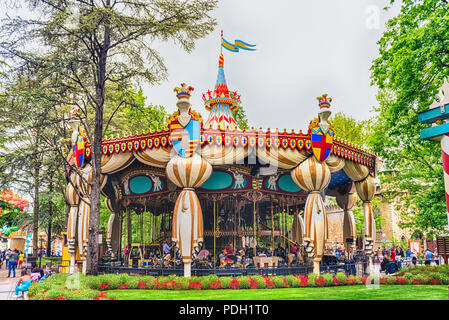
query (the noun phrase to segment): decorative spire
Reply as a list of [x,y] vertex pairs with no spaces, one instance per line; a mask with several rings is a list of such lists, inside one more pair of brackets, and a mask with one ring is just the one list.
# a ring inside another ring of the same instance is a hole
[[223,68],[224,62],[224,58],[222,53],[220,53],[219,62],[219,68]]
[[240,100],[240,95],[235,91],[233,92],[229,91],[226,81],[223,65],[224,59],[222,54],[220,54],[219,61],[219,68],[215,87],[213,91],[208,91],[202,95],[206,110],[210,111],[212,109],[212,105],[218,103],[225,103],[230,105],[231,111],[234,111],[237,107]]

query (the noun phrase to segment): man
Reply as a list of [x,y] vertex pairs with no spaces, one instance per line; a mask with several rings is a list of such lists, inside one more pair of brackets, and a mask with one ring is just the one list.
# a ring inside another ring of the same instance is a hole
[[164,256],[171,253],[171,247],[168,245],[166,240],[164,240],[163,244]]
[[6,264],[5,262],[6,267],[4,268],[8,269],[9,267],[9,262],[12,251],[11,253],[11,249],[8,249],[6,252],[5,256],[5,260]]
[[406,259],[410,259],[410,258],[412,254],[412,250],[411,252],[410,248],[407,248],[406,253]]
[[431,252],[429,248],[427,248],[425,252],[425,265],[429,265],[431,264],[432,256],[432,250]]
[[9,278],[11,274],[11,269],[13,272],[13,276],[15,279],[16,275],[16,269],[18,257],[18,250],[16,249],[10,254],[9,261],[9,265],[8,263],[9,268],[8,277]]

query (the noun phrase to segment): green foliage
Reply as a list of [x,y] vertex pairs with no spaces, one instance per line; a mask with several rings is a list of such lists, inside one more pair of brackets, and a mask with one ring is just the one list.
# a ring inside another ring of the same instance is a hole
[[237,123],[238,127],[242,130],[248,129],[249,127],[248,120],[246,116],[246,113],[243,107],[239,104],[237,108],[233,111],[233,116]]
[[359,121],[350,116],[346,115],[342,112],[338,112],[332,116],[330,120],[334,125],[335,135],[340,138],[347,140],[358,145],[366,145],[367,137],[369,133],[367,130],[368,121]]
[[422,234],[428,237],[438,236],[447,222],[444,206],[444,193],[443,188],[440,147],[436,142],[420,140],[419,131],[429,126],[418,122],[417,113],[429,107],[444,80],[449,74],[449,57],[447,49],[449,38],[449,18],[446,1],[434,0],[419,1],[415,0],[406,0],[401,2],[401,12],[387,23],[387,28],[379,42],[379,57],[372,64],[372,82],[379,87],[378,101],[380,105],[373,110],[379,114],[370,124],[369,146],[385,160],[385,172],[381,178],[383,194],[391,199],[398,197],[400,201],[398,207],[405,221],[403,227],[409,227],[415,235]]

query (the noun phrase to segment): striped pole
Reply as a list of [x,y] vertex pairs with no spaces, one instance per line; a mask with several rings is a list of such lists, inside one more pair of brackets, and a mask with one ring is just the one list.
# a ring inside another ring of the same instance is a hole
[[445,211],[447,212],[448,224],[445,229],[447,229],[449,225],[449,134],[447,133],[441,136],[441,145],[442,157],[444,176],[445,191],[446,205],[447,210]]

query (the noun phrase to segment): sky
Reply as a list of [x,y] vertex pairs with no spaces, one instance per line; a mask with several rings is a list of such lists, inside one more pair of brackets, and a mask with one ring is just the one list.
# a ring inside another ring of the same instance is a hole
[[240,93],[250,126],[291,131],[307,130],[309,121],[318,115],[317,97],[326,92],[333,99],[331,112],[342,112],[362,121],[374,115],[370,112],[375,105],[377,88],[371,86],[370,69],[372,62],[378,55],[378,42],[385,28],[385,23],[399,12],[398,5],[385,12],[383,8],[389,4],[389,0],[322,0],[308,1],[222,0],[212,15],[217,19],[218,24],[215,30],[205,38],[197,41],[195,49],[189,55],[173,42],[159,43],[155,45],[163,57],[168,71],[168,80],[158,85],[143,85],[143,92],[148,97],[147,101],[157,105],[164,105],[169,113],[176,110],[176,97],[172,89],[183,82],[195,88],[191,99],[193,108],[206,119],[208,114],[202,101],[201,94],[214,87],[217,75],[220,49],[220,30],[224,31],[224,38],[232,43],[237,39],[256,45],[256,51],[241,51],[237,54],[223,49],[225,73],[229,89]]
[[[195,88],[191,98],[193,109],[200,112],[206,121],[208,115],[201,97],[209,89],[213,90],[217,76],[221,40],[219,31],[223,30],[225,39],[232,43],[237,39],[256,45],[256,51],[241,51],[237,54],[223,49],[225,73],[229,90],[239,92],[250,126],[291,131],[307,130],[309,121],[317,116],[318,107],[316,98],[326,92],[333,100],[331,109],[333,113],[342,112],[359,120],[365,120],[374,115],[371,111],[376,104],[377,87],[371,86],[370,69],[373,60],[378,56],[378,42],[385,28],[385,23],[399,12],[400,3],[396,3],[389,11],[382,10],[389,4],[389,0],[220,0],[218,7],[211,14],[217,21],[216,29],[206,37],[196,42],[195,49],[190,53],[185,52],[180,46],[172,41],[155,42],[151,45],[160,53],[168,70],[167,80],[155,85],[141,84],[148,103],[165,106],[168,113],[176,111],[176,97],[173,89],[183,82]],[[14,12],[8,9],[8,14],[29,17],[34,14],[23,8]],[[0,18],[5,17],[6,9],[0,5]]]
[[[371,86],[370,69],[372,62],[378,55],[378,42],[385,28],[385,23],[399,12],[399,2],[386,12],[382,9],[389,4],[389,0],[221,0],[217,9],[212,12],[218,23],[216,29],[206,37],[197,41],[195,49],[189,54],[172,41],[154,43],[153,47],[160,53],[168,70],[168,80],[156,85],[141,84],[148,103],[165,106],[168,113],[175,112],[177,99],[173,90],[183,82],[195,88],[191,100],[193,109],[200,112],[206,121],[208,115],[202,100],[202,93],[214,88],[217,76],[220,47],[220,31],[223,30],[225,40],[232,42],[237,39],[256,45],[256,51],[241,51],[237,54],[223,49],[225,73],[229,89],[239,92],[250,126],[291,131],[307,130],[309,121],[316,117],[319,110],[316,98],[326,92],[333,99],[331,112],[342,112],[359,120],[365,120],[374,115],[370,112],[376,104],[376,88]],[[17,11],[7,10],[10,16],[19,15],[25,18],[34,15],[23,8]],[[0,0],[0,18],[5,18],[6,8],[2,4],[4,0]]]

